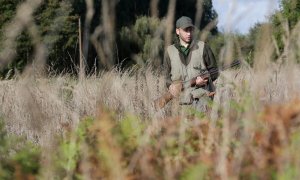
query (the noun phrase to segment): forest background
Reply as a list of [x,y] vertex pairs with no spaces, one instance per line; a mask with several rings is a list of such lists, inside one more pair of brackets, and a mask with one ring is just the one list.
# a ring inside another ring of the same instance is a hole
[[[102,5],[100,1],[68,0],[63,1],[53,0],[41,1],[36,9],[33,9],[31,21],[35,22],[36,34],[34,35],[39,35],[40,43],[44,45],[46,54],[44,59],[48,73],[52,74],[69,73],[74,74],[78,73],[78,69],[80,56],[79,49],[79,25],[82,31],[81,35],[82,43],[82,50],[86,73],[91,73],[105,69],[110,69],[116,66],[124,69],[137,64],[140,66],[147,64],[151,64],[158,68],[162,63],[163,59],[164,47],[167,43],[171,43],[165,41],[166,35],[163,28],[163,21],[174,24],[177,18],[184,15],[191,17],[195,22],[197,27],[201,33],[205,35],[202,39],[210,44],[217,57],[225,43],[226,36],[231,35],[219,32],[216,26],[218,14],[215,11],[211,0],[199,1],[195,0],[181,1],[177,1],[174,7],[169,6],[169,0],[154,1],[144,0],[135,1],[131,0],[114,1],[110,3]],[[19,27],[18,33],[12,37],[5,37],[9,23],[13,20],[17,20],[17,7],[25,1],[1,0],[0,34],[1,60],[1,78],[10,78],[16,73],[21,73],[26,65],[33,63],[35,58],[33,57],[35,41],[32,37],[29,26]],[[248,34],[244,35],[232,32],[238,39],[242,55],[246,61],[252,65],[254,48],[256,41],[259,37],[260,28],[267,25],[272,27],[275,39],[278,44],[278,56],[283,50],[282,33],[284,32],[280,26],[281,22],[280,18],[286,18],[291,29],[294,27],[299,17],[297,10],[297,6],[292,5],[293,1],[282,1],[280,10],[276,12],[269,18],[269,22],[262,23],[258,23],[252,28]],[[168,8],[174,8],[174,17],[167,17]],[[7,38],[16,41],[11,47],[7,45]],[[105,9],[114,8],[106,18]],[[11,57],[10,60],[6,60],[9,53]],[[9,49],[14,52],[8,53],[7,50]],[[175,31],[171,28],[173,35]],[[81,25],[78,24],[81,18]]]

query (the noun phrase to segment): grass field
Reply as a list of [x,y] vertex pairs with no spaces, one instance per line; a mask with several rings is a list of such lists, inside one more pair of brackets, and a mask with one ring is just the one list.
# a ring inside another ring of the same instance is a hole
[[[294,29],[286,32],[285,46],[282,54],[278,53],[270,29],[263,30],[261,38],[257,40],[253,57],[253,67],[248,64],[243,56],[237,38],[225,39],[224,45],[216,56],[221,64],[233,59],[234,52],[238,54],[241,64],[239,68],[223,70],[216,82],[216,95],[210,106],[210,112],[206,114],[178,105],[177,99],[173,99],[164,109],[156,110],[153,105],[154,100],[167,91],[164,76],[146,67],[134,68],[121,72],[118,68],[93,74],[87,77],[79,78],[72,75],[41,75],[34,70],[45,65],[45,53],[39,43],[35,44],[35,58],[38,63],[27,67],[22,74],[17,75],[13,78],[0,81],[0,179],[200,179],[299,179],[300,159],[298,150],[300,146],[300,99],[299,95],[300,83],[299,77],[300,71],[298,54],[300,45],[298,26]],[[8,26],[9,37],[6,42],[8,46],[0,57],[7,57],[6,61],[13,59],[10,53],[13,49],[11,42],[21,32],[10,31]],[[24,23],[16,21],[13,27],[23,26]],[[172,22],[171,13],[169,13],[166,22]],[[29,16],[35,7],[29,10]],[[31,36],[36,31],[32,28]]]
[[[66,76],[47,78],[19,78],[0,82],[1,106],[0,111],[8,134],[17,134],[34,143],[40,149],[38,155],[39,176],[44,177],[49,175],[59,179],[63,177],[74,178],[85,177],[93,179],[101,178],[118,179],[167,179],[230,178],[252,178],[267,179],[273,177],[288,179],[298,177],[299,159],[297,154],[299,133],[299,122],[300,102],[298,95],[298,91],[300,83],[297,78],[300,68],[296,65],[291,66],[287,65],[270,64],[266,70],[255,70],[246,66],[233,70],[229,70],[222,72],[216,84],[218,89],[208,117],[196,112],[193,119],[186,116],[186,110],[178,106],[175,99],[162,110],[155,111],[152,101],[165,91],[164,79],[153,74],[149,69],[136,72],[121,73],[116,71],[109,72],[79,80]],[[24,175],[27,171],[20,171]]]

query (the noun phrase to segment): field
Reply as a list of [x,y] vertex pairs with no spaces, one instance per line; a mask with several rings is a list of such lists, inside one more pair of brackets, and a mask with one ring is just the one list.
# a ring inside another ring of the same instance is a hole
[[[89,77],[80,81],[67,76],[48,78],[22,78],[4,81],[0,83],[1,99],[1,113],[9,138],[11,134],[22,135],[40,149],[37,155],[40,161],[31,163],[39,163],[39,176],[43,177],[50,175],[59,179],[65,177],[71,178],[78,177],[95,179],[107,177],[113,179],[138,179],[142,178],[159,179],[189,178],[193,179],[204,178],[270,178],[274,176],[286,179],[298,177],[299,160],[297,150],[299,146],[299,122],[300,102],[298,95],[300,83],[297,77],[299,70],[298,66],[270,64],[264,71],[254,70],[245,66],[235,70],[229,70],[222,72],[217,83],[217,92],[212,105],[212,110],[208,117],[194,111],[194,118],[186,117],[187,111],[176,104],[176,98],[163,109],[156,111],[153,106],[153,100],[165,91],[164,79],[151,73],[150,69],[133,72],[122,73],[113,71]],[[27,161],[31,157],[29,152],[28,157],[22,157]],[[17,173],[26,174],[25,170]],[[14,148],[20,145],[12,144]]]
[[[82,67],[76,67],[79,73],[46,73],[41,71],[46,63],[46,53],[40,37],[33,36],[37,30],[31,20],[32,13],[36,7],[27,7],[28,19],[22,17],[21,8],[6,32],[10,38],[6,39],[4,51],[0,51],[0,67],[15,58],[13,42],[20,32],[15,27],[29,26],[29,33],[34,40],[34,61],[25,67],[23,72],[0,81],[0,179],[184,179],[300,179],[300,158],[298,150],[300,146],[300,80],[299,51],[300,43],[298,22],[293,29],[284,29],[282,52],[280,52],[268,25],[261,28],[252,53],[252,59],[243,55],[241,42],[237,35],[225,35],[216,56],[220,64],[228,64],[235,56],[242,62],[238,68],[228,69],[220,72],[219,78],[214,82],[216,86],[216,95],[210,105],[210,111],[205,114],[188,107],[178,105],[176,97],[162,109],[154,109],[154,100],[166,92],[165,77],[151,66],[140,64],[124,70],[117,67],[106,70],[99,70],[86,76],[82,75]],[[163,23],[173,22],[172,7],[170,5],[166,21],[156,22]],[[159,32],[166,36],[165,41],[171,40],[172,27],[163,26],[170,32]],[[111,58],[111,50],[103,51],[101,58]],[[42,1],[28,1],[39,7]],[[97,36],[94,40],[98,43],[102,42]]]

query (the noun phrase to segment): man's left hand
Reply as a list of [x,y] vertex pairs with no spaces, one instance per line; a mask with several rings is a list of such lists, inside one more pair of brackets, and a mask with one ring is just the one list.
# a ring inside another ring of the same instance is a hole
[[199,75],[196,79],[196,86],[202,86],[207,84],[208,80],[206,79],[204,79],[200,76]]

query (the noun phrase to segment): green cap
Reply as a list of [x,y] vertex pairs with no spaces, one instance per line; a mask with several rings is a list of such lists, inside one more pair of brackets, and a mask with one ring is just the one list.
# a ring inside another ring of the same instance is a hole
[[183,16],[179,18],[176,22],[176,28],[180,28],[184,29],[188,27],[194,27],[192,20],[192,19],[186,16]]

